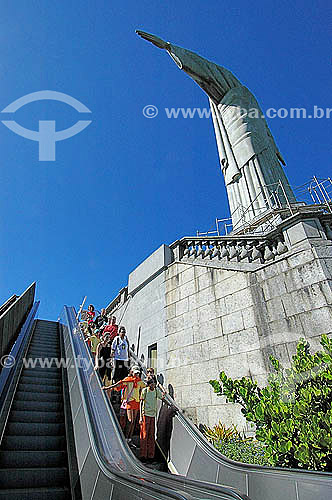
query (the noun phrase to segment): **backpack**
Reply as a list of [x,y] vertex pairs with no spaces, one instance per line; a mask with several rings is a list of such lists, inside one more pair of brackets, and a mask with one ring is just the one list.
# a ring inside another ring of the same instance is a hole
[[[127,335],[125,335],[124,340],[126,340],[127,344],[127,348],[129,352],[129,341],[127,337]],[[116,347],[118,347],[119,343],[119,335],[117,335],[116,338]]]

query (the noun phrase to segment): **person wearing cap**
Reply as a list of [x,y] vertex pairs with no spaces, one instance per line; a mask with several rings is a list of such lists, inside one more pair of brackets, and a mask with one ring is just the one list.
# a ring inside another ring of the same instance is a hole
[[129,444],[133,444],[131,440],[135,427],[137,417],[140,406],[140,397],[142,389],[147,385],[140,379],[140,373],[141,371],[139,366],[133,366],[131,369],[131,374],[122,380],[109,386],[101,387],[108,392],[114,389],[118,391],[124,390],[122,402],[122,407],[126,406],[128,422],[130,423],[127,435],[127,440]]

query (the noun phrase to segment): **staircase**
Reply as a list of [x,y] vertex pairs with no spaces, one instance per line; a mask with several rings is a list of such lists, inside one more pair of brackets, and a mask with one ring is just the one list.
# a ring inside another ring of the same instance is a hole
[[[0,448],[0,499],[13,500],[66,500],[71,498],[68,470],[68,462],[66,444],[65,420],[63,406],[63,389],[61,369],[56,367],[54,362],[50,368],[42,368],[38,362],[35,368],[23,368],[19,381]],[[38,320],[36,325],[26,359],[44,358],[60,358],[60,341],[57,323]]]

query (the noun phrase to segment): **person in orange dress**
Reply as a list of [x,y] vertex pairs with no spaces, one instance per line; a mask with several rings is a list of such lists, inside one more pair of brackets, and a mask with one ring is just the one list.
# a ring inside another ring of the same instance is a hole
[[134,366],[131,370],[132,376],[131,374],[118,382],[109,386],[105,386],[101,389],[109,391],[113,389],[120,391],[124,389],[123,397],[121,406],[124,407],[125,405],[127,412],[127,416],[129,423],[129,429],[127,435],[127,440],[129,444],[133,444],[131,440],[135,426],[138,413],[140,406],[140,396],[142,389],[147,385],[140,379],[140,369],[138,366]]

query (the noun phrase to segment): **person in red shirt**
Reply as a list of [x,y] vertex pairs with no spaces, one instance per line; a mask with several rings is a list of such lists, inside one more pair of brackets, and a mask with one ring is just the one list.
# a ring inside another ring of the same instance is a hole
[[87,315],[88,321],[88,323],[91,323],[93,321],[95,314],[94,307],[91,303],[88,307]]
[[110,336],[111,343],[118,334],[118,326],[116,323],[116,317],[114,316],[110,317],[109,318],[109,322],[107,326],[103,329],[103,336],[106,332]]

